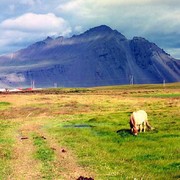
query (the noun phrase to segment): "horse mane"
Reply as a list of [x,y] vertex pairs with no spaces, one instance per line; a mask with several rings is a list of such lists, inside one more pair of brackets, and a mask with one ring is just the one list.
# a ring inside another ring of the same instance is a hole
[[132,129],[135,125],[135,121],[133,115],[133,113],[130,118],[130,126]]

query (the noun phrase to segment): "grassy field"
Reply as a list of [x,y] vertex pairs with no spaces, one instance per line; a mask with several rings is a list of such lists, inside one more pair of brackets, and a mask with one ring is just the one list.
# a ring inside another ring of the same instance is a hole
[[[20,93],[0,94],[0,180],[8,179],[15,180],[43,179],[76,180],[79,176],[90,177],[97,180],[111,180],[142,179],[147,180],[158,179],[163,180],[180,179],[180,134],[179,130],[180,124],[180,83],[163,85],[145,85],[87,88],[49,89],[37,92],[25,93]],[[140,133],[137,137],[130,134],[129,127],[129,117],[132,112],[139,109],[143,109],[147,111],[150,123],[155,129],[144,133]]]

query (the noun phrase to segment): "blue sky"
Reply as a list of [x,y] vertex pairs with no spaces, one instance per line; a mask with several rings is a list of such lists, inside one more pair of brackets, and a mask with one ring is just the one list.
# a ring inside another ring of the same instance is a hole
[[128,38],[131,39],[135,36],[139,36],[144,37],[150,41],[155,43],[176,58],[180,59],[180,0],[1,0],[0,13],[0,55],[18,50],[27,46],[37,41],[45,39],[48,36],[63,36],[68,37],[74,34],[79,34],[92,27],[104,24],[109,26],[113,29],[116,29]]

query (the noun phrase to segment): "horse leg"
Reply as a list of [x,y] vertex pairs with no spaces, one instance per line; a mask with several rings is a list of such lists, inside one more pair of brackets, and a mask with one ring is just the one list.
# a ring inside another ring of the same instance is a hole
[[144,123],[144,133],[146,130],[146,121],[144,121],[143,125]]
[[133,128],[131,128],[131,132],[133,135]]
[[142,124],[139,125],[140,132],[142,132]]

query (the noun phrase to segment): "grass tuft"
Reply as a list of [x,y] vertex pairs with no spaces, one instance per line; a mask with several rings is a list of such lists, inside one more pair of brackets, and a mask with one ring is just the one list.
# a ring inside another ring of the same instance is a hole
[[54,169],[53,165],[53,162],[55,158],[55,156],[54,152],[48,145],[46,141],[47,140],[41,137],[43,136],[38,136],[37,134],[33,134],[34,146],[35,144],[37,151],[36,149],[35,158],[41,161],[42,163],[42,167],[41,171],[44,179],[53,179],[53,167]]
[[0,110],[4,110],[5,109],[12,104],[8,102],[0,102]]

